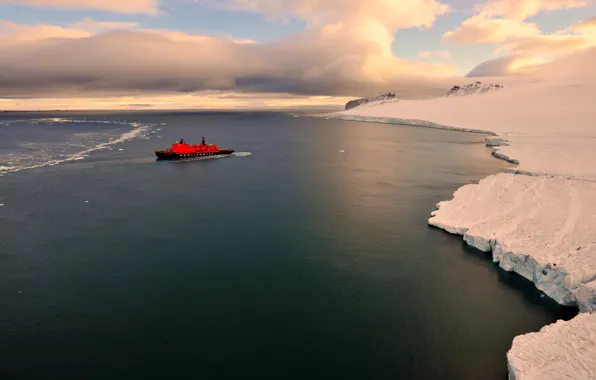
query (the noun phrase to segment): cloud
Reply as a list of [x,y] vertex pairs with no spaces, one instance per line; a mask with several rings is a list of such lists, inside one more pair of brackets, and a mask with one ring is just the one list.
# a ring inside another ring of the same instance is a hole
[[569,8],[584,7],[595,0],[490,0],[476,8],[477,14],[463,22],[456,30],[445,33],[442,38],[460,44],[471,44],[484,43],[495,44],[515,39],[524,38],[540,35],[541,32],[536,25],[525,21],[528,18],[542,11],[550,11]]
[[524,20],[542,11],[551,11],[559,9],[567,9],[587,6],[591,0],[490,0],[480,8],[480,13],[486,16],[502,16],[508,19],[520,20]]
[[541,66],[555,60],[563,61],[562,58],[579,52],[588,50],[596,46],[596,18],[591,18],[550,34],[539,34],[527,37],[513,39],[500,46],[495,52],[499,54],[509,54],[508,56],[488,61],[479,65],[470,72],[467,76],[482,76],[507,75],[535,70]]
[[595,29],[596,29],[596,16],[595,16],[585,20],[577,23],[571,26],[568,30],[571,31],[577,31],[582,32],[586,30]]
[[508,50],[520,54],[549,55],[564,53],[569,53],[573,51],[585,49],[594,45],[596,45],[596,39],[583,35],[540,35],[529,38],[519,39],[504,47],[500,50]]
[[570,27],[551,34],[540,34],[523,38],[518,38],[508,41],[496,50],[497,53],[509,53],[523,56],[527,59],[534,56],[534,60],[542,59],[544,61],[552,60],[556,57],[569,54],[580,50],[584,50],[596,45],[596,19],[592,18],[575,24]]
[[57,98],[0,99],[0,109],[7,110],[87,110],[120,109],[188,110],[199,109],[211,110],[219,109],[291,109],[306,108],[310,109],[322,107],[342,108],[352,98],[313,96],[302,96],[283,93],[272,93],[268,94],[256,93],[234,93],[206,91],[193,94],[168,94],[164,95],[146,94],[132,96],[86,97],[82,96]]
[[437,90],[431,78],[454,74],[454,67],[410,62],[376,54],[377,46],[361,42],[345,44],[345,31],[339,29],[334,31],[313,30],[276,43],[244,45],[209,37],[159,31],[115,31],[84,37],[43,40],[21,45],[11,45],[0,50],[0,96],[54,96],[58,94],[91,93],[108,95],[167,92],[188,93],[205,90],[228,90],[270,92],[289,92],[312,95],[359,95],[364,92],[395,91],[404,95],[427,95]]
[[[558,86],[569,86],[575,84],[579,78],[582,85],[591,86],[596,86],[596,75],[594,75],[593,64],[596,60],[596,45],[586,49],[559,56],[555,59],[546,62],[531,56],[515,55],[500,58],[485,62],[479,65],[466,76],[471,77],[493,77],[484,81],[490,80],[502,84],[509,84],[520,85],[524,83],[534,83],[547,81]],[[521,70],[516,69],[515,66],[521,66]]]
[[510,71],[510,67],[515,58],[514,56],[508,56],[490,60],[482,63],[477,66],[466,75],[466,77],[490,77],[503,76],[508,75]]
[[11,22],[10,21],[0,20],[0,48],[15,45],[52,38],[62,38],[67,39],[91,37],[92,33],[84,30],[68,28],[56,25],[47,25],[43,24],[39,25],[22,25]]
[[230,7],[240,10],[259,12],[281,20],[288,16],[297,16],[306,20],[310,28],[322,28],[326,26],[357,31],[359,33],[352,33],[356,38],[377,44],[384,55],[392,55],[391,47],[395,30],[403,28],[419,27],[430,28],[438,16],[446,14],[449,10],[449,6],[437,0],[414,0],[402,1],[374,0],[327,0],[323,1],[309,0],[235,0],[224,2]]
[[89,18],[85,18],[84,20],[76,23],[69,24],[68,26],[69,28],[83,30],[93,32],[98,32],[111,29],[130,29],[135,27],[139,24],[132,22],[108,22],[96,21]]
[[436,0],[421,0],[399,1],[375,0],[364,1],[360,0],[328,0],[324,1],[302,0],[237,0],[232,4],[239,9],[265,12],[273,17],[282,18],[288,15],[298,16],[312,21],[315,25],[352,22],[360,23],[364,20],[374,20],[390,29],[405,28],[422,26],[427,28],[432,26],[437,16],[447,13],[449,6]]
[[[456,75],[456,66],[449,64],[433,64],[406,60],[395,57],[392,52],[393,28],[432,25],[437,14],[447,11],[447,7],[434,0],[414,0],[410,2],[363,1],[287,1],[288,8],[280,8],[280,1],[263,1],[239,2],[234,5],[265,12],[301,15],[312,22],[308,30],[271,43],[255,43],[249,40],[229,40],[168,30],[146,30],[130,24],[99,22],[90,19],[65,27],[59,27],[27,44],[0,45],[0,96],[78,96],[87,95],[118,96],[145,93],[191,93],[208,90],[275,93],[288,92],[302,95],[359,96],[389,91],[404,97],[421,97],[439,94],[452,84],[452,77]],[[26,26],[48,30],[49,26]],[[390,17],[384,13],[394,11]],[[14,34],[9,39],[18,40]]]
[[545,34],[533,23],[526,20],[542,11],[583,7],[596,3],[596,0],[551,0],[547,1],[529,0],[489,0],[484,4],[477,6],[475,15],[465,20],[458,28],[443,35],[443,39],[462,45],[480,44],[478,43],[501,45],[495,50],[496,54],[509,54],[507,58],[488,61],[476,67],[469,75],[483,75],[487,72],[502,74],[531,70],[562,55],[569,54],[596,45],[596,19],[592,18],[576,24],[566,29],[549,34]]
[[426,59],[428,59],[434,57],[441,59],[450,59],[452,54],[448,51],[424,51],[420,53],[419,54],[419,58]]
[[503,82],[505,77],[518,76],[530,72],[539,68],[550,61],[542,58],[529,55],[519,54],[515,54],[490,60],[482,63],[477,66],[468,73],[465,77],[500,77],[499,81]]
[[6,4],[27,6],[47,8],[78,9],[90,9],[120,13],[133,14],[137,13],[156,14],[160,0],[0,0],[0,4]]
[[464,21],[455,31],[448,32],[443,35],[443,39],[452,41],[462,45],[484,43],[496,44],[515,38],[537,35],[540,31],[535,24],[522,22],[517,20],[500,18],[498,19],[488,18],[482,15],[478,15]]
[[[394,56],[392,49],[395,29],[415,27],[430,28],[438,16],[446,13],[450,8],[436,0],[411,0],[407,1],[365,0],[220,0],[217,6],[232,7],[238,10],[260,12],[274,18],[301,17],[310,25],[307,30],[270,43],[259,43],[249,40],[196,35],[170,30],[143,29],[132,23],[116,23],[86,19],[79,23],[64,26],[32,25],[23,27],[38,30],[28,43],[0,43],[0,96],[117,96],[143,94],[183,93],[188,94],[210,90],[270,93],[291,93],[307,96],[360,96],[390,91],[404,97],[421,97],[439,94],[451,85],[457,67],[450,64],[435,64],[405,60]],[[114,11],[148,11],[157,7],[157,1],[103,1],[56,0],[52,1],[28,0],[27,4],[45,6],[107,7]],[[0,37],[8,41],[22,40],[21,31]],[[126,104],[140,104],[145,102],[131,101]]]

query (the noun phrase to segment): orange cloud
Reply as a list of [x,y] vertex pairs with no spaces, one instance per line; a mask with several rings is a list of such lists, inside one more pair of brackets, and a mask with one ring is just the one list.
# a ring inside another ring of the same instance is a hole
[[590,18],[565,29],[556,32],[552,34],[541,34],[524,38],[519,38],[509,41],[497,50],[497,53],[508,52],[520,55],[531,56],[540,56],[545,58],[568,54],[580,50],[584,50],[596,45],[596,18]]
[[[10,24],[11,33],[3,35],[0,45],[0,72],[10,72],[11,76],[0,76],[0,96],[65,96],[70,93],[120,96],[124,94],[176,92],[191,93],[206,90],[233,90],[259,92],[289,92],[312,95],[352,95],[357,96],[389,91],[398,93],[401,97],[417,97],[438,94],[451,84],[451,77],[457,73],[454,65],[425,63],[399,59],[386,50],[386,46],[372,39],[364,32],[384,34],[384,29],[373,23],[360,25],[356,28],[342,23],[314,27],[302,34],[296,34],[276,42],[255,44],[250,41],[236,41],[166,30],[120,29],[131,25],[125,25],[85,20],[74,25],[88,30],[45,25],[29,26]],[[95,34],[91,30],[110,27],[119,29]],[[446,82],[437,87],[437,80]]]
[[260,93],[201,92],[189,95],[173,94],[126,96],[98,97],[72,97],[21,99],[0,99],[0,110],[103,110],[107,109],[114,110],[142,109],[161,110],[226,109],[281,109],[329,107],[341,108],[352,98],[340,97],[312,96],[300,96],[283,93],[274,93],[266,94]]
[[506,53],[511,55],[483,63],[477,66],[469,75],[503,75],[528,71],[536,69],[542,65],[572,54],[586,50],[596,46],[596,18],[593,17],[551,34],[539,34],[532,36],[516,38],[507,41],[494,51],[498,54]]
[[70,28],[75,29],[84,30],[92,32],[99,32],[104,30],[115,29],[130,29],[135,27],[139,24],[132,22],[108,22],[96,21],[89,18],[85,18],[84,20],[79,22],[75,23],[69,25]]
[[[90,18],[86,18],[82,21],[70,24],[66,26],[42,24],[30,25],[23,25],[4,20],[0,20],[0,44],[14,44],[22,42],[58,38],[64,39],[89,37],[99,33],[111,30],[129,30],[137,27],[138,23],[128,22],[114,22],[96,21]],[[164,37],[177,42],[195,42],[211,40],[219,40],[215,36],[196,35],[175,31],[163,29],[136,29],[140,32],[150,33]],[[238,44],[252,44],[256,41],[245,39],[236,40],[229,36],[228,41]]]
[[591,18],[577,23],[573,25],[569,28],[570,31],[583,32],[583,31],[596,30],[596,16],[595,16]]
[[420,53],[419,52],[419,57],[423,59],[428,59],[434,57],[441,59],[450,59],[452,54],[448,51],[425,51]]
[[445,33],[442,38],[461,44],[489,43],[494,44],[516,39],[540,35],[541,32],[534,23],[523,22],[528,18],[542,11],[550,11],[561,9],[584,7],[595,0],[489,0],[485,4],[477,6],[477,14],[463,22],[456,30]]
[[349,22],[360,23],[364,20],[374,20],[390,29],[414,27],[422,26],[427,28],[432,26],[437,16],[448,12],[449,6],[437,0],[415,0],[401,1],[371,0],[367,1],[357,0],[327,0],[323,1],[303,0],[235,0],[235,7],[242,9],[263,12],[279,18],[288,15],[295,15],[312,21],[314,25]]
[[552,55],[554,54],[567,53],[578,50],[582,50],[592,46],[596,45],[596,39],[581,35],[542,35],[524,39],[520,39],[505,46],[502,50],[506,49],[517,54]]
[[567,9],[587,6],[590,0],[489,0],[487,3],[479,7],[480,13],[486,16],[503,16],[508,19],[520,20],[524,20],[542,11],[550,11],[560,9]]
[[463,45],[468,44],[489,43],[493,44],[500,43],[515,38],[539,35],[540,31],[535,24],[522,22],[514,19],[500,19],[487,18],[482,15],[478,15],[464,21],[455,31],[448,32],[443,35],[443,39],[452,41]]
[[[42,41],[15,48],[0,48],[0,70],[14,73],[10,78],[0,77],[0,94],[36,96],[65,96],[69,94],[93,94],[105,96],[119,96],[140,93],[154,93],[174,92],[193,93],[206,90],[232,90],[273,93],[286,92],[311,95],[364,95],[390,91],[404,97],[418,97],[439,94],[452,84],[452,77],[457,73],[455,65],[409,61],[393,56],[392,49],[395,29],[410,27],[431,27],[438,16],[447,12],[450,7],[435,0],[388,1],[384,0],[330,0],[326,1],[298,0],[235,0],[235,7],[280,16],[297,15],[307,20],[310,26],[306,32],[293,35],[276,42],[256,44],[250,40],[217,38],[166,30],[140,29],[137,25],[94,21],[90,19],[60,29],[63,33],[46,33],[44,38],[58,37],[49,49]],[[28,62],[17,68],[15,62]]]
[[443,39],[452,41],[459,44],[475,44],[479,43],[496,44],[502,44],[495,50],[496,54],[508,53],[512,55],[508,58],[492,60],[476,67],[471,73],[497,72],[501,74],[523,71],[533,69],[546,62],[552,61],[556,57],[588,48],[596,44],[596,27],[596,19],[590,19],[563,30],[550,34],[543,34],[536,25],[525,21],[529,17],[543,11],[583,7],[592,4],[596,4],[596,0],[490,0],[484,4],[476,7],[477,14],[463,22],[458,28],[443,35]]
[[82,38],[89,37],[94,34],[84,30],[65,28],[61,26],[41,24],[39,25],[22,25],[13,23],[9,21],[0,20],[0,47],[10,45],[15,45],[20,43],[36,41],[52,38]]
[[120,13],[125,13],[130,14],[139,13],[156,14],[160,0],[0,0],[0,4],[9,4],[48,8],[83,9],[92,9]]

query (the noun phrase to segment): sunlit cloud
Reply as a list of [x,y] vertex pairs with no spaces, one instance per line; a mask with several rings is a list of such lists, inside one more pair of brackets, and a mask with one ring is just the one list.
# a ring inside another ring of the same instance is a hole
[[73,23],[68,25],[69,28],[74,29],[83,30],[96,33],[99,32],[112,29],[130,29],[138,26],[138,23],[132,22],[116,22],[96,21],[90,18],[85,18],[84,20],[79,22]]
[[469,75],[488,75],[492,73],[500,75],[531,70],[562,55],[569,54],[579,50],[584,50],[596,44],[596,33],[592,33],[592,18],[562,30],[547,34],[543,33],[536,24],[527,21],[527,19],[541,12],[583,7],[595,3],[594,0],[551,0],[547,1],[527,0],[490,0],[485,3],[477,6],[475,15],[465,20],[458,28],[443,35],[443,39],[460,45],[491,44],[498,45],[494,51],[496,55],[509,54],[509,56],[491,60],[476,67]]
[[36,25],[22,25],[4,20],[0,20],[0,48],[8,46],[54,38],[70,39],[90,37],[94,34],[86,30],[63,27],[58,25],[48,25],[44,24]]
[[0,4],[8,4],[30,6],[44,8],[73,9],[90,9],[106,11],[118,13],[127,13],[131,14],[138,13],[156,14],[160,0],[0,0]]
[[[23,30],[46,30],[35,34],[36,42],[21,46],[9,46],[0,51],[0,70],[11,73],[10,77],[0,76],[0,96],[62,94],[70,91],[118,95],[139,92],[172,92],[190,93],[209,90],[256,92],[291,92],[296,94],[337,96],[348,95],[359,95],[363,92],[393,91],[403,96],[427,96],[444,91],[436,82],[442,79],[448,84],[457,72],[455,65],[415,62],[395,57],[391,50],[393,35],[389,28],[398,25],[423,27],[430,24],[436,15],[446,9],[433,0],[413,2],[419,7],[398,7],[405,18],[407,13],[417,11],[420,15],[416,23],[410,16],[404,23],[386,19],[388,25],[350,13],[344,20],[339,15],[343,12],[327,5],[323,12],[334,14],[333,22],[313,26],[305,32],[266,44],[244,39],[228,40],[211,36],[189,34],[179,31],[142,28],[132,23],[114,23],[89,19],[68,26],[24,25]],[[369,11],[374,16],[384,7]],[[306,15],[309,8],[297,8]],[[357,24],[345,22],[347,20],[360,20]],[[9,37],[15,39],[20,38],[13,33]]]
[[559,9],[582,7],[592,0],[550,0],[546,1],[536,0],[490,0],[476,7],[477,14],[465,20],[456,30],[445,33],[442,38],[460,44],[473,44],[484,43],[495,44],[514,39],[538,35],[541,33],[536,24],[524,21],[542,11],[551,11]]
[[485,4],[478,6],[480,14],[491,17],[498,16],[502,16],[507,19],[524,20],[542,11],[551,11],[561,9],[565,9],[583,7],[589,4],[590,0],[488,0]]
[[92,96],[78,96],[51,98],[0,99],[0,109],[14,111],[75,110],[100,110],[104,109],[123,110],[202,110],[235,109],[241,110],[250,109],[296,109],[303,108],[312,109],[320,107],[340,109],[351,98],[341,97],[309,96],[298,96],[293,94],[279,93],[264,94],[260,93],[233,93],[208,91],[191,94],[170,94],[102,97]]
[[419,58],[426,59],[433,58],[437,58],[446,60],[451,58],[451,53],[448,51],[424,51],[419,53]]
[[596,16],[595,16],[585,20],[584,20],[573,25],[569,28],[568,27],[568,31],[574,31],[578,32],[589,31],[587,32],[593,31],[596,27]]
[[[273,95],[286,98],[281,106],[298,101],[323,103],[338,99],[392,92],[403,98],[420,98],[440,95],[462,80],[456,54],[449,49],[451,44],[464,45],[466,50],[477,44],[494,44],[492,59],[477,66],[469,75],[509,75],[528,72],[539,66],[570,53],[587,49],[596,43],[596,21],[592,18],[546,35],[529,18],[539,13],[585,6],[595,0],[490,0],[475,7],[472,0],[327,0],[196,0],[187,2],[240,12],[254,12],[265,15],[279,25],[300,19],[305,29],[267,43],[219,32],[215,35],[147,26],[145,14],[154,14],[160,7],[172,5],[166,1],[150,0],[119,1],[111,0],[30,0],[22,1],[0,0],[0,4],[14,4],[52,9],[88,9],[130,14],[124,21],[93,13],[80,21],[55,24],[20,24],[13,21],[0,21],[0,98],[7,98],[11,105],[16,97],[29,106],[36,102],[60,106],[67,98],[76,105],[89,103],[72,99],[93,99],[92,103],[102,106],[185,107],[194,104],[238,104],[265,107],[278,107]],[[412,46],[410,40],[395,40],[396,31],[407,28],[432,29],[439,17],[449,17],[453,10],[470,16],[456,28],[437,38],[441,49]],[[251,94],[250,100],[223,96],[230,93]],[[410,60],[394,54],[408,47]],[[269,101],[255,100],[254,93]],[[283,94],[294,94],[291,100]]]
[[451,31],[444,34],[443,38],[463,45],[468,44],[473,44],[488,43],[493,44],[500,43],[515,38],[538,35],[540,31],[535,24],[525,22],[513,19],[495,18],[488,18],[483,15],[478,15],[464,21],[455,31]]

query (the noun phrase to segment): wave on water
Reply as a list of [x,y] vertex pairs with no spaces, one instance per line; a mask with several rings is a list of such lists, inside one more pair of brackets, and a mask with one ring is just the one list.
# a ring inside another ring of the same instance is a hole
[[[37,119],[2,121],[0,127],[9,127],[20,124],[19,129],[22,125],[55,124],[68,124],[72,123],[85,124],[101,124],[114,125],[115,130],[105,131],[83,131],[69,135],[67,141],[45,141],[19,144],[20,152],[8,154],[0,158],[0,177],[4,174],[24,170],[57,165],[68,162],[83,160],[93,152],[105,149],[112,150],[114,145],[138,138],[148,139],[153,124],[143,124],[138,122],[77,119],[73,118],[43,118]],[[124,132],[120,131],[125,126],[133,129]]]

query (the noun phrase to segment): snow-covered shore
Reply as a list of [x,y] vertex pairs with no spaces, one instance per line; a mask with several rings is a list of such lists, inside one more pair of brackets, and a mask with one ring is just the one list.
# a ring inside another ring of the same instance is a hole
[[[455,192],[453,200],[439,203],[428,222],[451,233],[462,234],[466,242],[484,251],[492,252],[493,258],[503,269],[516,272],[533,282],[550,297],[563,305],[576,305],[585,313],[568,322],[558,322],[536,333],[516,338],[508,355],[511,379],[579,379],[596,378],[596,312],[596,294],[596,110],[593,93],[596,77],[590,68],[596,53],[594,49],[588,54],[546,66],[518,85],[495,92],[476,95],[419,100],[402,100],[386,104],[372,103],[328,116],[348,120],[401,124],[486,133],[497,137],[487,137],[487,145],[493,146],[495,156],[519,164],[507,172],[488,177],[477,184],[464,186]],[[577,367],[573,361],[553,360],[550,366],[544,358],[565,356],[557,350],[565,350],[564,354],[582,353],[582,363]],[[558,344],[549,344],[555,338]]]

